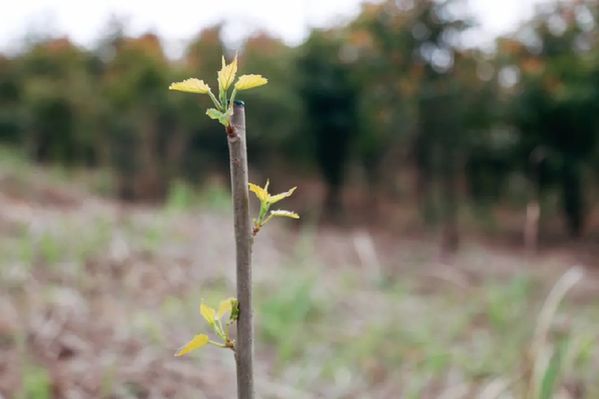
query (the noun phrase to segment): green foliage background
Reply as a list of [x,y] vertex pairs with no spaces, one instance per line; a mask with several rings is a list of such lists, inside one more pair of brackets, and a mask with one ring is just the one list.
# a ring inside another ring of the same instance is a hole
[[[327,189],[322,202],[330,211],[343,209],[342,193],[348,184],[362,183],[368,204],[403,195],[418,201],[425,222],[441,222],[451,233],[455,228],[459,205],[468,201],[487,206],[507,201],[523,202],[557,194],[571,234],[581,234],[595,196],[599,158],[597,124],[599,117],[599,48],[597,42],[597,3],[589,0],[544,7],[512,35],[497,39],[495,51],[465,48],[460,43],[473,22],[455,11],[455,1],[436,2],[428,0],[409,3],[392,1],[364,5],[360,14],[346,25],[312,32],[304,43],[294,48],[266,34],[254,34],[238,49],[242,71],[266,75],[270,81],[267,87],[246,94],[252,167],[262,175],[293,173],[299,180],[321,175]],[[226,143],[219,125],[205,117],[195,96],[179,96],[167,91],[169,82],[192,76],[210,81],[219,67],[220,53],[234,54],[223,44],[220,25],[205,29],[189,42],[184,55],[179,61],[166,58],[159,38],[152,33],[130,38],[119,23],[112,23],[94,49],[79,48],[66,38],[38,40],[16,55],[0,55],[0,140],[22,148],[34,161],[110,170],[114,175],[113,194],[124,199],[164,199],[171,184],[182,179],[197,185],[226,170]],[[413,185],[398,177],[402,170],[414,175]],[[526,181],[524,190],[513,188],[514,178]]]

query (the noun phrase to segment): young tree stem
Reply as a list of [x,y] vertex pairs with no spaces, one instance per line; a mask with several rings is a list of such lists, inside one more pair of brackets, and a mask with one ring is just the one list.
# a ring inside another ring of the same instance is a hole
[[240,101],[235,101],[231,125],[227,127],[227,132],[230,162],[231,184],[233,201],[236,254],[237,298],[239,302],[239,317],[237,321],[237,337],[235,353],[237,370],[238,399],[254,399],[253,372],[253,328],[251,252],[252,240],[252,230],[249,213],[248,175],[244,104]]

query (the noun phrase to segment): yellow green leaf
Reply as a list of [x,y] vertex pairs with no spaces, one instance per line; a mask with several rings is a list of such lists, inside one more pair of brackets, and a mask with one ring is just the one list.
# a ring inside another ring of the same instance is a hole
[[200,306],[200,313],[212,328],[215,324],[215,318],[216,310],[202,303]]
[[209,339],[208,335],[203,334],[199,334],[194,336],[192,340],[191,340],[179,349],[175,355],[176,356],[182,356],[190,352],[198,349],[204,346],[208,343]]
[[222,60],[222,67],[220,71],[218,71],[218,78],[219,88],[222,90],[227,90],[233,83],[237,70],[237,55],[231,63],[227,65],[223,55]]
[[294,219],[298,219],[301,217],[296,213],[291,211],[283,210],[274,210],[270,212],[272,216],[286,217]]
[[230,321],[234,321],[238,320],[239,314],[239,303],[237,299],[235,298],[231,298],[231,305],[232,307],[229,319]]
[[233,302],[237,300],[234,298],[229,298],[220,302],[218,310],[216,316],[216,318],[220,319],[221,318],[226,314],[232,311]]
[[268,180],[264,188],[261,187],[253,183],[249,183],[249,190],[252,191],[261,202],[266,202],[268,201],[270,196],[269,195],[267,191],[268,185]]
[[214,108],[209,108],[208,110],[207,108],[206,115],[207,115],[212,119],[219,120],[223,115],[223,113],[218,110]]
[[286,192],[275,195],[274,196],[270,196],[269,202],[272,204],[278,202],[283,199],[291,196],[296,189],[298,187],[294,187],[292,188]]
[[229,316],[229,321],[236,321],[238,318],[239,320],[239,300],[238,302],[237,298],[233,298],[233,300],[231,302],[231,313]]
[[246,90],[261,86],[267,84],[268,80],[262,76],[253,74],[249,74],[240,76],[234,87],[239,91]]
[[174,90],[178,91],[194,93],[205,94],[210,91],[210,87],[202,80],[195,78],[190,78],[183,81],[171,83],[169,87],[170,90]]

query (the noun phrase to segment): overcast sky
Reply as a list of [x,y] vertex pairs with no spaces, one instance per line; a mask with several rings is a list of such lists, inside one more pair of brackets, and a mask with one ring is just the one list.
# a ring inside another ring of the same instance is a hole
[[[3,0],[3,5],[0,14],[0,51],[17,51],[27,32],[58,36],[67,35],[79,44],[90,46],[94,43],[112,15],[124,17],[128,24],[130,34],[139,34],[151,30],[164,38],[168,53],[175,56],[184,43],[202,28],[224,20],[226,40],[234,45],[246,35],[257,30],[265,30],[282,38],[290,44],[297,44],[305,37],[309,27],[336,24],[347,20],[356,15],[363,0],[172,0],[166,1],[142,0]],[[494,36],[511,31],[520,21],[530,16],[539,0],[469,0],[470,9],[481,25],[477,33],[469,36],[482,44],[490,42]]]

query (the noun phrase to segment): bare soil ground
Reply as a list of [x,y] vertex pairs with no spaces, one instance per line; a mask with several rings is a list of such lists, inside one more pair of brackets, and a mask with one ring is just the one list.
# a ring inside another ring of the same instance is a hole
[[[554,282],[570,267],[578,265],[585,270],[585,278],[570,294],[555,323],[555,337],[567,337],[569,363],[563,363],[555,398],[599,398],[599,328],[599,274],[596,261],[586,249],[564,246],[546,249],[539,255],[528,256],[518,248],[485,244],[481,239],[469,239],[452,259],[440,259],[435,237],[405,237],[383,229],[322,227],[306,223],[298,229],[275,224],[260,234],[255,245],[255,267],[257,342],[257,388],[260,398],[519,398],[532,331],[543,299]],[[234,363],[230,352],[209,347],[182,359],[172,357],[177,348],[197,332],[206,330],[197,310],[201,299],[213,304],[234,293],[234,260],[228,202],[176,210],[172,207],[129,205],[107,200],[36,170],[25,172],[8,169],[0,177],[0,398],[234,398]]]

